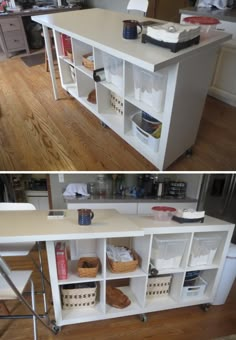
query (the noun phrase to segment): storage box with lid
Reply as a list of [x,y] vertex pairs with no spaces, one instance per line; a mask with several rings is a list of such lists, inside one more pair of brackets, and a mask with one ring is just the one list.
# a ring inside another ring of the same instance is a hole
[[153,238],[151,256],[151,262],[158,270],[162,269],[175,268],[179,268],[181,264],[181,260],[182,260],[187,242],[187,238],[179,238],[174,235],[155,235]]
[[221,238],[222,237],[215,235],[217,236],[210,236],[212,237],[204,236],[194,236],[193,243],[191,249],[189,264],[189,266],[207,265],[211,265],[213,263],[215,255],[220,244]]
[[156,112],[162,112],[163,110],[165,98],[167,83],[167,76],[168,74],[166,69],[156,72],[150,72],[142,69],[134,65],[133,68],[134,90],[134,96],[136,100],[143,102],[150,106],[154,108]]
[[103,58],[105,77],[107,82],[110,83],[111,83],[119,89],[122,90],[123,86],[123,63],[122,59],[117,58],[106,53],[103,53]]

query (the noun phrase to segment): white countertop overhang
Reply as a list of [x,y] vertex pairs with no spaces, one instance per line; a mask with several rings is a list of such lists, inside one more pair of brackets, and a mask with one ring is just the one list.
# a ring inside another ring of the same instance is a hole
[[[137,19],[137,17],[127,14],[101,9],[94,8],[80,11],[53,14],[49,15],[32,16],[32,20],[37,22],[47,27],[68,35],[87,44],[125,60],[152,72],[162,68],[176,63],[195,54],[199,51],[206,50],[210,47],[213,48],[230,39],[231,35],[227,33],[212,31],[207,40],[201,40],[199,44],[184,49],[176,53],[171,52],[169,49],[160,47],[149,43],[142,43],[141,38],[134,40],[127,40],[122,38],[123,24],[123,20],[128,19]],[[142,18],[142,21],[146,20],[150,20],[150,18]],[[159,23],[164,21],[155,20]]]
[[37,211],[0,211],[0,243],[16,243],[36,241],[56,241],[63,240],[86,239],[121,237],[129,237],[142,236],[146,234],[161,233],[173,233],[173,228],[175,233],[182,232],[190,232],[194,229],[200,232],[204,230],[204,226],[212,226],[212,231],[215,231],[219,226],[219,230],[226,229],[224,230],[234,229],[234,225],[206,215],[204,223],[191,223],[181,224],[174,221],[162,222],[154,220],[153,216],[123,215],[114,210],[94,210],[95,216],[90,226],[80,226],[78,223],[78,212],[75,210],[65,210],[65,217],[62,219],[47,219],[48,211]]

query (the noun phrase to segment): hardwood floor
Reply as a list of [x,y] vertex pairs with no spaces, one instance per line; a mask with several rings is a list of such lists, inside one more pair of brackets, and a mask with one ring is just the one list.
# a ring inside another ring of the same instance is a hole
[[[60,332],[56,335],[52,334],[49,330],[38,324],[39,336],[39,340],[90,340],[94,339],[99,340],[123,339],[127,340],[140,339],[156,339],[165,340],[169,339],[178,340],[208,340],[233,334],[236,334],[236,281],[225,304],[218,306],[211,306],[206,313],[198,306],[186,307],[173,310],[169,310],[147,314],[147,322],[141,322],[138,315],[113,319],[70,325],[62,327]],[[16,340],[32,340],[32,320],[5,320],[0,322],[0,339],[5,340],[13,339]],[[7,258],[8,263],[12,269],[29,269],[32,263],[25,257],[21,260],[14,258]],[[37,288],[39,282],[37,274],[34,274],[34,280]],[[44,258],[45,269],[47,269],[46,257],[44,252],[43,260]],[[38,306],[40,311],[42,307],[41,299],[38,298],[39,302]],[[53,310],[51,305],[50,311],[50,315],[53,320]],[[17,310],[21,310],[21,305],[19,302]],[[51,301],[49,292],[49,302]]]
[[[153,171],[158,170],[143,157],[108,128],[104,128],[96,117],[62,90],[60,92],[62,99],[55,101],[53,97],[50,76],[44,69],[44,64],[28,68],[19,57],[0,62],[0,120],[1,124],[0,137],[0,171],[123,171]],[[196,143],[193,149],[193,155],[188,158],[184,156],[179,159],[166,170],[173,171],[231,171],[236,169],[236,109],[208,96]]]

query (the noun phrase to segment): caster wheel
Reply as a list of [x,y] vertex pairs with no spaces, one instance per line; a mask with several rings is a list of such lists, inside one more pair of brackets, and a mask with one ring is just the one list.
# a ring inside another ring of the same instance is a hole
[[201,309],[206,312],[209,310],[210,306],[210,305],[208,302],[207,304],[203,304],[201,305]]
[[193,155],[193,151],[191,147],[190,149],[188,149],[185,153],[186,157],[189,158]]
[[102,127],[107,128],[108,127],[105,123],[101,121],[101,123]]
[[51,321],[52,329],[52,330],[54,334],[58,334],[59,331],[61,331],[61,327],[56,325],[56,323],[55,320]]
[[147,316],[144,314],[142,314],[140,315],[140,319],[142,322],[146,322],[147,320]]

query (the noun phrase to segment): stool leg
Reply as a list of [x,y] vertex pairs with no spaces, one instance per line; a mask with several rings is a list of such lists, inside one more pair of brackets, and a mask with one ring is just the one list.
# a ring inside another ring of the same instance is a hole
[[45,71],[48,72],[49,72],[49,70],[48,59],[46,49],[45,52]]

